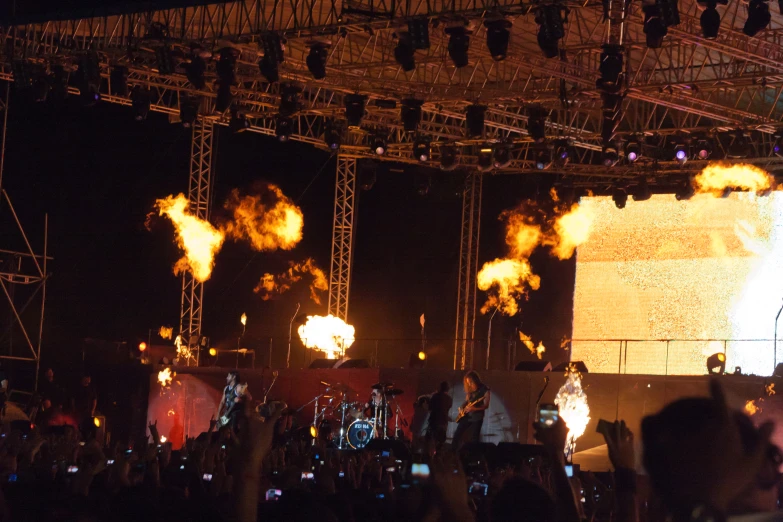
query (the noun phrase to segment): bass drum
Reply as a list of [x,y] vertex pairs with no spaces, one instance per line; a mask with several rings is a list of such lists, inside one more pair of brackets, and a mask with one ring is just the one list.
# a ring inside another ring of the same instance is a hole
[[354,449],[361,449],[365,447],[373,437],[373,423],[369,420],[360,419],[355,421],[349,426],[347,436],[349,445]]

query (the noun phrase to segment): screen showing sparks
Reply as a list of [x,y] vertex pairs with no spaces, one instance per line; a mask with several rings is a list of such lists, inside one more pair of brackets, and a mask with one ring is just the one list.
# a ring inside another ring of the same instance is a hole
[[726,372],[733,372],[738,365],[744,374],[770,375],[774,367],[772,342],[775,320],[783,295],[783,192],[774,192],[767,197],[735,192],[725,199],[702,193],[687,201],[678,201],[671,195],[656,195],[644,202],[630,201],[625,209],[617,209],[610,197],[582,198],[582,204],[593,212],[593,229],[588,241],[578,248],[574,300],[572,360],[583,360],[591,372],[691,375],[706,373],[706,356],[725,350],[727,355]]

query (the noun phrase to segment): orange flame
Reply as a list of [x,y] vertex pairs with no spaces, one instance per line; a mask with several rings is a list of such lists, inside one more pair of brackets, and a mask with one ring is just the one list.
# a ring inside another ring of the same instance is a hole
[[557,394],[554,402],[559,408],[559,414],[563,419],[568,427],[568,435],[565,449],[567,453],[572,453],[574,449],[576,440],[583,434],[590,420],[590,410],[584,390],[581,381],[581,375],[573,365],[569,365],[566,375],[567,377],[566,382],[562,385]]
[[769,173],[758,167],[748,164],[736,164],[730,165],[710,164],[694,177],[694,186],[698,192],[720,195],[727,189],[740,189],[759,193],[771,189],[774,184],[774,179]]
[[170,368],[164,368],[163,370],[159,371],[158,376],[158,381],[162,387],[168,387],[172,382],[173,376]]
[[589,208],[574,203],[568,212],[556,218],[554,225],[554,235],[550,234],[543,243],[550,246],[554,255],[562,260],[570,258],[577,247],[586,242],[589,238],[593,219],[593,215]]
[[541,341],[540,341],[538,345],[536,346],[535,351],[536,355],[539,360],[541,360],[544,352],[546,351],[545,347]]
[[518,332],[520,340],[532,354],[535,354],[539,360],[542,359],[542,356],[546,349],[542,342],[541,342],[536,346],[530,337],[521,331]]
[[159,335],[162,339],[171,340],[173,335],[173,327],[161,326],[158,332]]
[[334,359],[353,344],[355,337],[355,328],[335,316],[330,315],[326,316],[308,316],[306,322],[298,328],[298,333],[305,347],[317,350],[326,353],[328,359]]
[[248,240],[253,248],[258,251],[269,251],[279,249],[290,250],[302,239],[303,215],[300,209],[274,185],[269,185],[266,193],[259,196],[250,195],[240,196],[239,191],[234,188],[225,204],[225,208],[231,211],[233,215],[233,220],[225,224],[223,229],[227,236],[235,240]]
[[534,290],[540,288],[540,277],[533,273],[527,260],[505,259],[496,259],[496,260],[485,263],[477,275],[477,284],[479,289],[486,291],[493,289],[493,293],[487,296],[487,300],[480,310],[484,313],[496,307],[502,313],[512,316],[516,314],[518,310],[517,299],[525,295],[528,286]]
[[[747,400],[744,407],[744,412],[750,416],[754,415],[762,410],[755,400]],[[759,402],[763,401],[763,398],[758,399]]]
[[775,388],[775,384],[774,383],[770,383],[766,385],[765,386],[765,391],[769,397],[776,394]]
[[311,258],[309,258],[300,263],[290,262],[288,270],[276,276],[269,273],[265,273],[253,291],[260,294],[263,300],[269,300],[287,291],[296,283],[302,280],[304,275],[312,275],[312,280],[310,287],[310,297],[317,304],[321,304],[319,293],[328,290],[328,283],[324,271],[315,265],[315,261]]
[[179,246],[184,252],[184,256],[175,264],[174,273],[179,274],[188,269],[197,281],[204,282],[210,277],[214,264],[214,257],[220,249],[224,240],[224,233],[212,226],[208,221],[200,219],[191,213],[188,200],[182,193],[175,197],[171,196],[155,201],[160,215],[166,215],[174,225]]

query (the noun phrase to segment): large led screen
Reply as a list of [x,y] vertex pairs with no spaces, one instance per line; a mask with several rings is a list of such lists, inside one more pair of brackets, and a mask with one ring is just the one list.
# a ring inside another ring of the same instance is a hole
[[593,220],[590,238],[577,251],[572,341],[572,360],[583,360],[592,372],[686,375],[707,373],[706,359],[710,354],[726,351],[728,373],[739,366],[744,374],[770,375],[774,369],[773,336],[776,316],[783,302],[783,193],[774,193],[767,197],[744,193],[734,193],[726,198],[698,195],[687,201],[677,201],[673,195],[656,195],[644,202],[629,201],[624,209],[618,209],[609,197],[582,198],[582,203],[592,214]]

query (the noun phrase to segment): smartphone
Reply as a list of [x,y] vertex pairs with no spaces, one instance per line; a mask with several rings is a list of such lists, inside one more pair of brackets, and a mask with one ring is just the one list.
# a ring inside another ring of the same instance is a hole
[[133,452],[133,450],[132,449],[128,449],[124,451],[126,456],[130,456]]
[[388,451],[382,451],[381,456],[381,457],[386,458],[390,456],[390,452]]
[[410,475],[412,483],[417,484],[421,482],[426,482],[429,478],[430,474],[430,470],[428,464],[413,463],[411,466],[411,471]]
[[396,471],[396,468],[394,467],[387,467],[385,472],[392,473]]
[[226,450],[224,449],[226,449],[226,445],[222,445],[221,448],[222,449]]
[[108,459],[106,462],[106,464],[107,466],[112,465],[116,462],[115,461],[114,459]]
[[9,474],[8,481],[11,482],[16,482],[17,480],[17,475],[15,474]]
[[477,482],[473,482],[468,489],[468,493],[473,495],[480,496],[486,496],[488,489],[488,484]]
[[603,419],[599,419],[596,428],[596,432],[601,434],[607,437],[613,437],[614,431],[614,423]]
[[343,478],[344,478],[345,474],[343,471],[341,471],[338,473],[338,477]]
[[385,494],[383,493],[376,493],[376,499],[383,499],[385,498]]
[[541,426],[550,427],[555,424],[558,420],[559,416],[559,410],[557,405],[549,403],[540,404],[538,411],[538,420]]
[[209,473],[204,473],[202,477],[203,480],[209,482],[212,480],[213,475]]
[[[85,442],[84,441],[80,441],[79,444],[79,446],[85,446]],[[23,440],[24,440],[28,437],[25,435],[22,436]]]
[[314,474],[311,472],[302,472],[301,477],[301,481],[310,481],[314,480]]
[[565,469],[567,477],[571,478],[574,476],[573,471],[573,465],[569,464],[567,464],[566,466],[565,464]]
[[266,493],[266,501],[276,501],[280,498],[282,494],[282,490],[278,489],[269,489]]
[[181,470],[185,470],[185,467],[186,466],[182,465],[178,468]]
[[72,474],[76,473],[79,469],[78,466],[72,465],[67,467],[67,473]]

